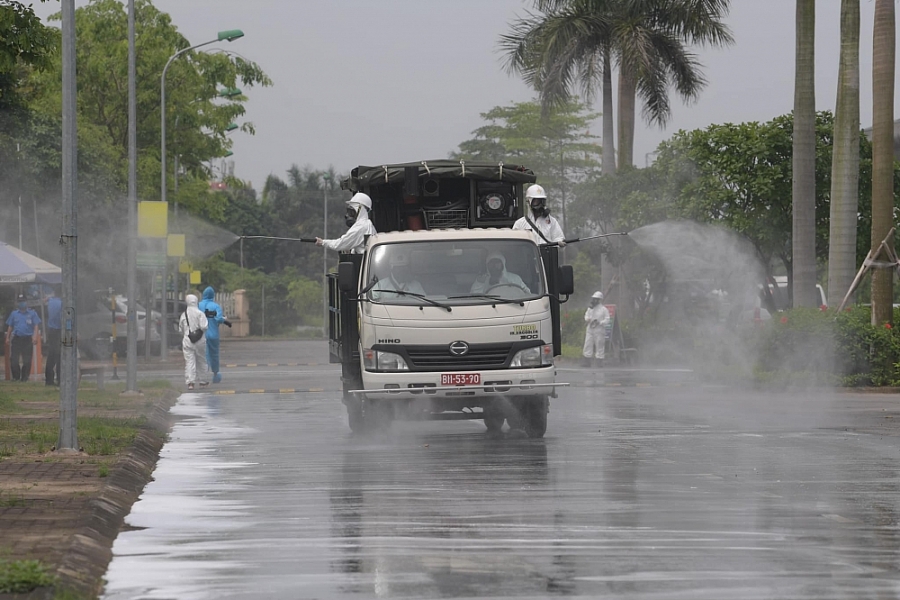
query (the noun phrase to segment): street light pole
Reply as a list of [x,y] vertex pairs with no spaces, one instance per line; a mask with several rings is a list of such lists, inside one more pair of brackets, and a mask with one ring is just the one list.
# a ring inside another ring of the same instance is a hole
[[[165,94],[167,70],[174,60],[187,52],[203,46],[221,41],[232,41],[244,36],[242,30],[227,30],[219,32],[216,39],[210,40],[178,51],[169,58],[161,74],[161,99],[160,103],[161,111],[161,201],[168,206],[167,196],[166,141],[166,115]],[[163,263],[162,316],[163,325],[161,335],[161,361],[166,361],[168,352],[168,307],[167,303],[168,287],[168,257],[166,252]],[[149,316],[146,325],[149,331]]]
[[[323,245],[323,339],[327,338],[329,325],[328,312],[328,298],[327,275],[327,250]],[[323,238],[327,238],[327,220],[328,216],[327,199],[327,189],[330,178],[329,173],[322,176],[324,181],[323,190]]]
[[128,154],[129,158],[128,177],[128,231],[126,293],[128,300],[126,319],[126,394],[137,394],[136,372],[137,346],[136,301],[137,293],[136,262],[137,250],[137,183],[136,164],[137,160],[136,141],[136,124],[137,120],[136,101],[136,58],[135,35],[135,0],[129,0],[128,29],[129,44],[128,67]]
[[62,269],[63,303],[61,341],[59,433],[57,447],[60,451],[78,452],[77,433],[77,318],[76,305],[77,277],[77,132],[76,113],[77,107],[75,4],[74,0],[62,0],[62,171],[63,225],[60,240],[62,247]]

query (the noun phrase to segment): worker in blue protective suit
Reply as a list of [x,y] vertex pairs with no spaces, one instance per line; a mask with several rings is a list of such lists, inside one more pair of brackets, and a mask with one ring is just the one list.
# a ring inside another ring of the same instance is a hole
[[223,313],[221,306],[215,302],[215,290],[210,286],[203,291],[202,299],[199,303],[198,307],[206,316],[209,324],[209,328],[206,332],[206,355],[208,364],[210,369],[213,373],[213,383],[217,383],[221,382],[219,359],[220,342],[219,325],[223,323],[231,328],[231,324],[226,318]]

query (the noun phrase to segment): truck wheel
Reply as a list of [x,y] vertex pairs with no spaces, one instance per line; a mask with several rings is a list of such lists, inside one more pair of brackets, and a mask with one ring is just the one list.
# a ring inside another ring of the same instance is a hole
[[547,424],[547,417],[549,405],[549,399],[545,397],[530,399],[523,404],[522,408],[526,435],[530,438],[542,438],[546,432]]
[[348,423],[350,428],[353,433],[363,433],[365,423],[364,421],[363,414],[358,402],[351,402],[346,405],[348,417]]
[[496,402],[492,402],[483,407],[483,420],[488,434],[496,434],[501,432],[505,417],[503,413],[502,407],[498,406]]

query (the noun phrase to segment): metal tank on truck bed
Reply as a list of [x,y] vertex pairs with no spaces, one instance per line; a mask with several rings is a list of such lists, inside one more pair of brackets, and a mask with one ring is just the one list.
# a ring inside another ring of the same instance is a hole
[[557,394],[555,359],[561,352],[559,305],[574,291],[572,267],[559,265],[558,248],[553,244],[538,245],[531,232],[509,229],[524,212],[524,185],[535,182],[535,174],[521,166],[439,160],[354,169],[341,187],[369,194],[373,204],[370,217],[379,233],[368,237],[364,254],[341,254],[337,273],[329,274],[329,328],[331,361],[342,364],[343,399],[353,431],[385,428],[393,419],[483,419],[489,432],[498,432],[506,420],[511,428],[524,430],[529,437],[542,437],[546,431],[549,399]]

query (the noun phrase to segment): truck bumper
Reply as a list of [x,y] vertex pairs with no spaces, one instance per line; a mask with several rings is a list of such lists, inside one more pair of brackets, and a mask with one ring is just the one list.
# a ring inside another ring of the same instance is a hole
[[552,366],[544,368],[480,371],[480,385],[441,386],[441,373],[406,372],[398,373],[382,373],[362,372],[363,388],[349,391],[361,398],[409,400],[425,397],[440,398],[489,397],[498,396],[555,396],[555,388],[569,385],[556,382],[556,368]]

